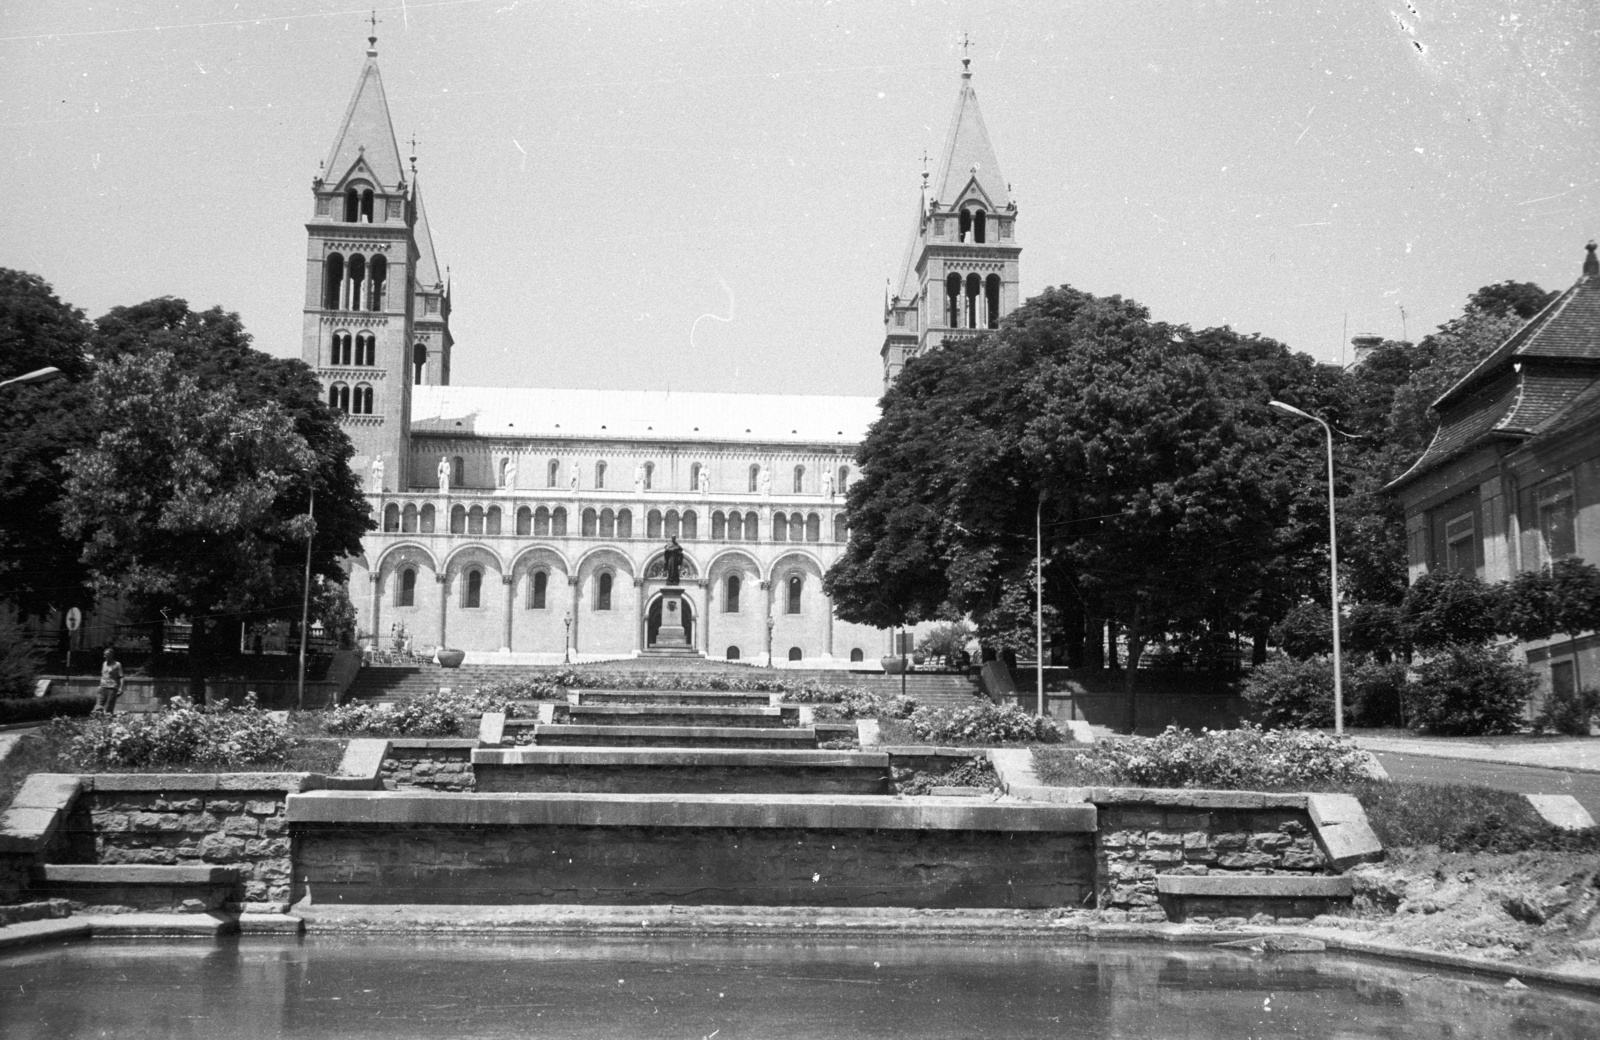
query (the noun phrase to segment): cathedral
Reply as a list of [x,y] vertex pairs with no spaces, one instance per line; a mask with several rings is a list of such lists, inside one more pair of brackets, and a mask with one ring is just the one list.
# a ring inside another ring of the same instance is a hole
[[[530,664],[615,659],[670,651],[659,642],[668,540],[681,544],[682,628],[690,652],[706,658],[819,668],[860,666],[892,652],[890,633],[837,619],[821,578],[844,549],[849,533],[843,498],[856,473],[855,452],[878,413],[874,397],[452,386],[451,294],[434,249],[415,169],[400,158],[373,40],[327,158],[312,183],[302,350],[355,447],[354,460],[378,523],[350,568],[350,591],[361,629],[383,645],[401,637],[417,648],[443,646]],[[965,63],[942,162],[924,182],[900,280],[885,304],[882,361],[886,387],[911,356],[993,327],[1019,304],[1015,205],[1001,176]]]

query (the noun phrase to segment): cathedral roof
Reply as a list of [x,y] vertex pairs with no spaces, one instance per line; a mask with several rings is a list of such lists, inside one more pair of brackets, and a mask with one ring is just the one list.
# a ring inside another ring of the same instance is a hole
[[414,238],[419,254],[415,271],[417,288],[430,289],[442,283],[442,278],[420,190],[420,180],[413,188],[413,199],[416,209],[416,220],[414,228]]
[[404,172],[377,63],[375,49],[369,49],[354,92],[325,164],[323,176],[329,184],[339,184],[360,159],[364,158],[373,175],[382,186],[391,188],[403,182]]
[[859,445],[879,413],[876,398],[867,397],[575,389],[481,387],[420,385],[412,387],[412,432],[503,437],[740,442]]
[[949,208],[960,202],[969,184],[974,180],[994,208],[1005,208],[1010,202],[1006,181],[1002,175],[973,90],[970,71],[963,71],[955,111],[938,171],[933,183],[935,200],[942,207]]

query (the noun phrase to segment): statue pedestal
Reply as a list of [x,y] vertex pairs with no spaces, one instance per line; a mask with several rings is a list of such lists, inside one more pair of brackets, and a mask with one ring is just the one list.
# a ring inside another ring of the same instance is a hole
[[661,623],[655,640],[651,648],[671,650],[691,650],[684,623],[683,588],[669,585],[661,590]]

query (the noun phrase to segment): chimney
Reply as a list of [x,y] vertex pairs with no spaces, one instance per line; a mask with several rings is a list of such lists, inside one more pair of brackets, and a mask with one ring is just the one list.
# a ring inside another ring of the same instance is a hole
[[1365,360],[1372,351],[1383,343],[1383,337],[1375,334],[1361,334],[1351,338],[1351,344],[1354,350],[1352,367],[1359,365]]

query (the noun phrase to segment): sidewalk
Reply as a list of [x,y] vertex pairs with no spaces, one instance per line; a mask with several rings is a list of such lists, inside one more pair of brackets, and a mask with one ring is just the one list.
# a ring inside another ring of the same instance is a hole
[[1371,752],[1463,760],[1571,771],[1600,773],[1600,738],[1536,737],[1516,736],[1488,738],[1414,737],[1369,736],[1354,734],[1352,738],[1358,747]]

